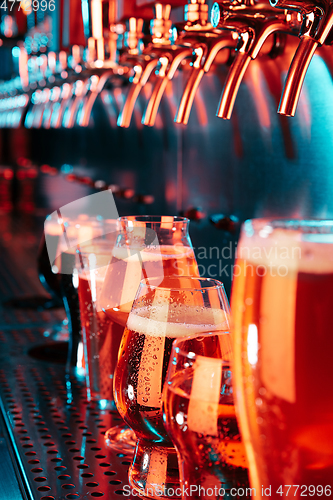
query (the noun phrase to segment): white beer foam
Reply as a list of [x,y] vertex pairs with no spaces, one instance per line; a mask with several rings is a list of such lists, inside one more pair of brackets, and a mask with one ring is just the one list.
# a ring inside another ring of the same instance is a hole
[[123,247],[115,247],[112,253],[115,258],[126,261],[126,262],[133,261],[153,262],[157,261],[161,261],[161,259],[176,258],[182,258],[185,256],[194,256],[192,248],[183,247],[179,247],[171,245],[160,245],[162,246],[150,247],[129,247],[131,248]]
[[332,234],[303,234],[295,230],[290,229],[286,230],[278,228],[270,232],[265,233],[265,227],[259,232],[262,234],[256,234],[250,237],[243,233],[240,240],[237,251],[237,257],[253,264],[272,268],[276,270],[280,267],[289,271],[301,272],[318,274],[333,273],[333,238]]
[[229,331],[229,319],[226,313],[219,309],[207,309],[200,307],[192,307],[180,308],[179,314],[184,320],[184,322],[161,321],[159,318],[166,318],[170,319],[170,312],[168,315],[168,305],[160,307],[154,307],[138,309],[134,312],[130,313],[127,323],[127,328],[138,333],[156,337],[162,337],[175,338],[193,335],[199,333],[211,332],[220,330]]

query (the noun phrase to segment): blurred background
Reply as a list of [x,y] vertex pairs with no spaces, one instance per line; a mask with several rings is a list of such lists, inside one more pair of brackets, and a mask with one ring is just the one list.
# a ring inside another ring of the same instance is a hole
[[[35,0],[5,1],[0,5],[0,199],[2,238],[9,249],[20,236],[33,249],[41,238],[43,222],[47,214],[69,202],[106,188],[112,189],[120,215],[137,214],[185,215],[191,219],[190,232],[201,274],[221,279],[230,292],[232,265],[241,222],[251,217],[333,217],[333,133],[332,52],[329,35],[320,35],[305,61],[298,61],[296,79],[309,64],[294,118],[277,112],[288,70],[298,45],[317,36],[303,27],[311,2],[283,3],[284,10],[265,4],[250,2],[223,2],[214,6],[214,27],[210,23],[211,2],[175,0],[168,4],[158,4],[145,0]],[[229,120],[215,116],[227,81],[233,85],[234,108]],[[259,45],[250,55],[250,63],[235,77],[246,39],[255,43],[262,36]],[[269,27],[278,21],[283,27],[262,33],[262,25],[253,23],[259,13]],[[324,1],[319,22],[330,23]],[[190,114],[184,119],[181,106],[184,101]]]

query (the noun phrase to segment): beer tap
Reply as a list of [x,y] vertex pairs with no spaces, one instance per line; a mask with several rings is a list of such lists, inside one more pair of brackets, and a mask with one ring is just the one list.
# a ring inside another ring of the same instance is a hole
[[302,23],[299,34],[300,39],[301,39],[290,66],[284,86],[278,110],[280,114],[291,116],[295,115],[296,110],[300,94],[307,70],[313,56],[318,46],[324,44],[330,32],[333,25],[333,0],[318,0],[312,1],[306,0],[302,1],[298,0],[270,0],[271,5],[277,8],[295,10],[302,15]]
[[159,105],[168,83],[173,77],[176,71],[183,60],[193,55],[193,48],[190,42],[183,44],[182,41],[174,46],[171,42],[171,29],[172,23],[170,19],[171,7],[170,5],[155,4],[155,9],[156,15],[151,24],[152,44],[150,48],[158,56],[159,69],[156,82],[154,86],[152,94],[148,102],[142,121],[143,125],[154,126]]
[[[81,93],[78,98],[80,108],[76,114],[76,121],[79,126],[86,127],[89,125],[92,110],[95,102],[98,96],[103,90],[108,81],[114,77],[122,77],[129,72],[129,67],[122,64],[117,61],[118,57],[117,44],[118,35],[123,33],[123,24],[119,17],[115,0],[107,0],[108,7],[107,24],[103,16],[104,9],[102,0],[82,0],[82,9],[85,28],[84,29],[88,47],[87,52],[87,61],[86,65],[89,70],[89,74]],[[105,23],[108,25],[107,29],[103,27]]]
[[[172,23],[170,19],[171,7],[169,4],[165,5],[159,3],[155,5],[155,17],[151,22],[151,42],[140,52],[134,53],[133,63],[133,68],[134,74],[131,80],[131,85],[123,108],[118,118],[117,126],[125,127],[129,127],[135,104],[143,86],[146,84],[154,70],[161,63],[160,56],[165,55],[166,49],[171,48],[171,39],[170,41]],[[133,48],[128,54],[133,53]]]
[[119,127],[129,128],[135,104],[143,87],[147,82],[158,63],[158,59],[152,57],[148,54],[143,54],[140,48],[140,43],[143,36],[143,19],[132,17],[127,21],[128,25],[128,30],[126,31],[125,42],[126,51],[120,56],[122,63],[126,65],[131,65],[133,73],[130,80],[131,84],[127,94],[125,102],[117,121]]
[[175,123],[181,123],[187,125],[196,92],[205,73],[209,71],[217,56],[223,49],[223,57],[219,56],[219,64],[226,63],[230,58],[230,51],[235,49],[237,37],[234,32],[227,32],[222,35],[219,31],[213,28],[212,24],[208,22],[208,6],[204,3],[198,2],[197,4],[191,3],[185,6],[185,36],[192,32],[196,37],[197,41],[194,50],[195,59],[192,65],[192,70],[184,90],[175,119]]
[[177,39],[178,54],[169,62],[169,66],[166,58],[162,62],[158,80],[148,105],[144,116],[143,123],[147,125],[153,125],[155,120],[158,108],[164,91],[169,80],[173,78],[175,72],[182,60],[191,56],[193,57],[192,70],[184,91],[177,113],[175,120],[178,123],[187,124],[196,91],[204,74],[209,71],[219,52],[225,49],[223,57],[220,57],[219,62],[227,62],[230,56],[230,50],[234,49],[236,45],[235,38],[232,33],[225,33],[222,37],[219,29],[217,31],[208,20],[208,6],[204,0],[192,0],[185,6],[184,13],[185,23]]
[[211,19],[213,26],[225,30],[237,31],[238,35],[238,44],[236,50],[236,56],[230,68],[218,108],[217,116],[226,119],[230,119],[236,98],[240,85],[250,61],[257,57],[268,37],[273,34],[275,35],[269,48],[268,53],[274,56],[278,53],[279,48],[284,46],[282,40],[285,33],[297,35],[299,28],[299,23],[296,16],[289,12],[285,11],[279,13],[268,4],[263,2],[256,3],[254,0],[245,0],[245,2],[238,2],[237,0],[232,3],[225,1],[221,3],[214,3],[212,8]]

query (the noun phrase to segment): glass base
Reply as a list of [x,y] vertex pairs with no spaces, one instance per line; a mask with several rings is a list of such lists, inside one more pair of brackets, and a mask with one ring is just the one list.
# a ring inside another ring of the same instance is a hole
[[115,451],[129,455],[133,455],[137,441],[136,436],[133,430],[124,423],[113,427],[106,432],[105,437],[105,441],[108,447]]
[[140,439],[138,439],[133,462],[129,470],[129,480],[131,487],[138,492],[138,496],[144,496],[153,499],[181,499],[178,463],[176,451],[174,447],[165,447]]

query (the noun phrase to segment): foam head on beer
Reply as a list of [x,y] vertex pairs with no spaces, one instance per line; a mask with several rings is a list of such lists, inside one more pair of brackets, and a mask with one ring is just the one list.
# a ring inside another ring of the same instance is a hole
[[114,319],[125,324],[141,279],[148,279],[156,278],[158,282],[156,286],[160,284],[165,276],[171,275],[198,276],[197,265],[192,247],[179,242],[175,244],[163,244],[163,238],[158,238],[154,230],[145,226],[129,226],[122,233],[112,252],[112,258],[104,282],[101,299],[102,309]]

